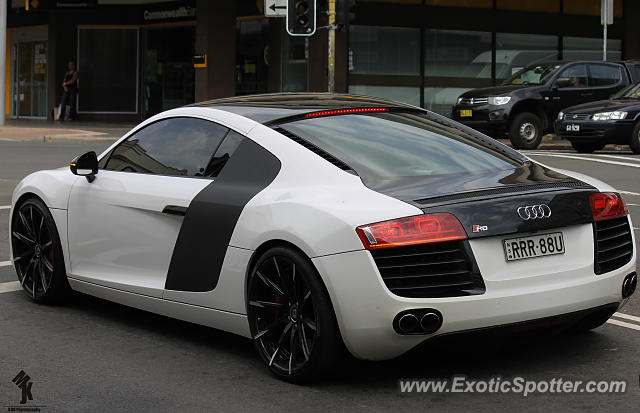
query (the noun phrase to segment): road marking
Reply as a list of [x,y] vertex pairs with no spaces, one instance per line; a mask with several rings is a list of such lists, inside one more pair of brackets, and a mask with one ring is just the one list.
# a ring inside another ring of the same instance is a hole
[[640,193],[619,190],[618,192],[625,195],[638,196],[640,196]]
[[0,283],[0,293],[5,293],[9,292],[18,291],[22,289],[21,284],[19,281],[12,281],[14,282],[10,282]]
[[606,321],[608,323],[628,328],[640,331],[640,326],[638,325],[633,324],[621,321],[614,319],[610,319]]
[[0,267],[3,267],[12,265],[11,261],[0,261]]
[[632,167],[636,168],[640,168],[640,163],[637,164],[624,162],[614,161],[602,159],[592,158],[580,156],[559,154],[553,153],[537,153],[531,155],[534,155],[552,157],[556,157],[570,159],[588,161],[596,162],[615,165]]
[[10,209],[11,207],[11,205],[6,205],[8,206],[0,206],[0,210]]
[[626,319],[635,321],[640,323],[640,317],[626,314],[617,312],[613,314],[613,316]]
[[618,159],[625,160],[635,162],[640,162],[640,160],[638,157],[626,156],[613,155],[601,154],[595,154],[592,156],[607,157],[605,158]]

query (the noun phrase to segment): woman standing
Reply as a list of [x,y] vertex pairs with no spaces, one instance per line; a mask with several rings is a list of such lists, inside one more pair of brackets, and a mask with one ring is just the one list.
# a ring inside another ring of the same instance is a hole
[[78,89],[77,87],[78,73],[75,68],[75,65],[73,61],[69,61],[67,70],[63,82],[62,81],[63,92],[58,114],[58,120],[72,120],[72,117],[75,116],[75,103]]

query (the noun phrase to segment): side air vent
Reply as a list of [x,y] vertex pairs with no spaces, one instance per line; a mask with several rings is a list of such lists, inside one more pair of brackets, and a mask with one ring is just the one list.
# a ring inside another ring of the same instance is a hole
[[320,148],[313,144],[286,130],[282,128],[274,128],[274,130],[286,136],[297,143],[311,151],[334,165],[339,168],[346,171],[353,171],[353,169],[346,164]]
[[416,203],[424,205],[429,204],[433,204],[458,200],[491,196],[521,192],[547,190],[560,190],[570,188],[574,188],[591,189],[592,187],[585,183],[578,181],[565,181],[560,182],[525,185],[515,185],[498,188],[476,191],[463,192],[447,195],[432,197],[415,200]]
[[633,248],[631,232],[627,217],[612,219],[594,222],[595,254],[595,274],[601,274],[609,272],[619,268],[625,265],[631,260],[633,253]]
[[439,243],[375,250],[371,251],[372,255],[386,286],[397,296],[427,298],[464,296],[481,294],[485,292],[485,286],[469,247],[467,241],[452,241]]

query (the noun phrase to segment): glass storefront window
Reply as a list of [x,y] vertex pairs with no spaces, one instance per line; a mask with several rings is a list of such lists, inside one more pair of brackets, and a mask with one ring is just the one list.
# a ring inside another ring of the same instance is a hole
[[265,93],[268,88],[268,52],[269,24],[267,19],[257,19],[253,20],[239,20],[236,24],[236,37],[237,41],[236,50],[237,57],[236,66],[236,94],[241,95],[255,93]]
[[78,28],[78,64],[79,80],[78,113],[127,113],[134,114],[138,113],[138,28],[114,28],[106,27],[104,28]]
[[419,29],[413,28],[380,27],[376,26],[360,26],[352,25],[350,29],[349,41],[352,52],[353,66],[350,72],[360,74],[418,75],[420,70],[419,56],[420,34]]
[[[599,38],[563,37],[563,58],[567,60],[602,60],[603,39]],[[622,41],[615,39],[608,39],[607,44],[607,60],[622,60]]]
[[498,33],[496,35],[496,79],[501,80],[509,77],[529,64],[557,60],[558,58],[558,37],[549,35]]
[[424,87],[424,108],[440,114],[444,116],[451,117],[452,113],[452,109],[458,97],[466,91],[473,89],[473,87],[469,87],[465,88],[461,87]]
[[284,50],[282,77],[282,92],[302,92],[307,90],[308,60],[308,38],[304,37],[284,36],[283,50]]
[[[492,73],[492,36],[490,32],[459,31],[451,30],[425,30],[425,63],[424,73],[426,86],[424,90],[424,107],[428,109],[446,116],[450,116],[452,107],[458,96],[471,88],[481,86],[489,86]],[[477,83],[479,79],[486,79],[486,84]]]
[[420,106],[420,91],[418,87],[405,87],[383,86],[355,85],[349,85],[349,93],[377,97],[391,100],[409,104],[416,106]]
[[491,45],[491,33],[487,32],[457,31],[445,30],[426,30],[425,37],[425,77],[454,77],[477,78],[491,78],[491,66],[492,62]]

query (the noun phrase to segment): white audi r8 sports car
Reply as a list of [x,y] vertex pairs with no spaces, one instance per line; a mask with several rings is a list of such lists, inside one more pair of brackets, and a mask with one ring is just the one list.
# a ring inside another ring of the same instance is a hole
[[624,201],[612,187],[587,176],[551,169],[461,124],[412,106],[374,98],[331,94],[272,94],[215,100],[167,111],[142,122],[99,156],[92,151],[74,159],[69,167],[32,173],[17,186],[12,199],[11,224],[12,260],[25,292],[36,302],[60,301],[74,290],[160,314],[217,328],[251,338],[270,372],[291,382],[310,379],[330,368],[344,347],[357,358],[375,360],[394,358],[435,337],[473,330],[562,324],[572,328],[589,329],[604,323],[633,293],[636,285],[634,233]]

